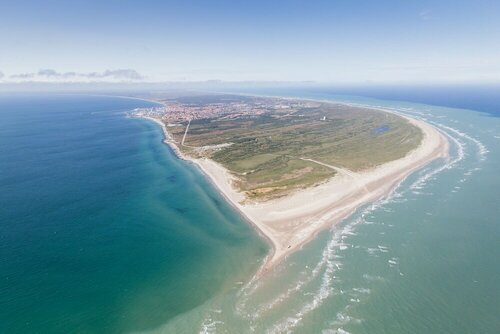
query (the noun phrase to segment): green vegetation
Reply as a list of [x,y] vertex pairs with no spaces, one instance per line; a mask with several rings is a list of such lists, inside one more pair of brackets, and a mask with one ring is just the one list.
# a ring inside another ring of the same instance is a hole
[[[402,117],[380,111],[338,104],[276,99],[273,103],[290,103],[287,108],[270,108],[270,99],[252,98],[245,97],[242,103],[251,103],[262,112],[258,113],[246,112],[233,117],[217,117],[192,120],[185,142],[181,149],[191,156],[206,156],[220,163],[239,178],[238,186],[251,198],[274,197],[285,194],[294,189],[311,186],[326,180],[335,174],[335,170],[301,158],[312,159],[327,164],[358,171],[403,157],[409,151],[417,147],[422,138],[421,131]],[[184,134],[185,126],[168,128],[176,141],[180,142]]]

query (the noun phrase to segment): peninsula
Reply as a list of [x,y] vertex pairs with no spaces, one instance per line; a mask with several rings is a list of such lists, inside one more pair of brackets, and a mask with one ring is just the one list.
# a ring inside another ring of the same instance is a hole
[[159,99],[164,107],[135,109],[134,115],[157,121],[164,130],[165,140],[180,157],[196,164],[213,182],[224,196],[269,240],[273,250],[262,269],[266,270],[309,241],[320,231],[333,225],[350,215],[356,208],[381,198],[387,194],[411,173],[433,160],[448,155],[448,141],[436,128],[422,121],[382,110],[329,102],[271,97],[255,97],[220,94],[188,96]]

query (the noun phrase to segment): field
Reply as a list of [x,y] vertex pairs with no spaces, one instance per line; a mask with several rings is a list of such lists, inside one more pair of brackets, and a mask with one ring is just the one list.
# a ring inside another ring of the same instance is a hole
[[421,131],[403,118],[386,112],[340,104],[271,98],[222,96],[197,97],[165,101],[168,106],[172,102],[181,112],[164,115],[162,119],[167,124],[169,132],[184,153],[194,157],[207,157],[221,163],[238,178],[237,186],[251,199],[260,199],[281,196],[299,188],[316,185],[335,175],[337,167],[356,172],[399,158],[418,146],[422,138]]

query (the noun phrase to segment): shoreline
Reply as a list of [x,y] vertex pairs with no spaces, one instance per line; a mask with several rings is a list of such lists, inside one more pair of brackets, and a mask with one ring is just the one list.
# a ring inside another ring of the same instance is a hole
[[[164,138],[163,138],[162,142],[171,148],[176,157],[187,162],[194,164],[199,170],[208,180],[229,204],[240,213],[247,223],[252,226],[265,241],[270,247],[270,251],[266,258],[274,254],[275,248],[273,240],[265,233],[261,229],[255,222],[242,211],[239,205],[235,204],[232,197],[228,195],[225,191],[221,190],[221,186],[209,171],[200,162],[201,159],[195,159],[187,157],[182,153],[178,147],[176,142],[173,141],[164,123],[153,117],[141,116],[134,118],[145,119],[151,121],[157,124],[161,127]],[[218,168],[224,169],[224,171],[230,178],[229,172],[221,166]]]
[[134,117],[137,118],[146,119],[152,121],[160,126],[162,130],[164,137],[162,141],[163,143],[168,145],[172,150],[176,156],[178,158],[182,160],[189,161],[193,160],[184,155],[180,150],[168,132],[164,123],[155,118],[146,116],[141,116],[139,117]]
[[358,173],[351,172],[346,175],[340,174],[319,185],[303,189],[281,198],[260,202],[241,204],[246,197],[232,186],[233,177],[229,171],[215,161],[205,158],[197,159],[184,156],[171,137],[164,123],[152,117],[139,117],[153,121],[162,127],[164,138],[163,143],[167,144],[178,158],[195,164],[223,196],[258,232],[270,246],[270,251],[256,275],[263,274],[314,238],[320,232],[335,225],[348,217],[363,205],[377,201],[391,192],[412,173],[436,159],[448,156],[449,143],[445,136],[432,125],[397,112],[376,108],[364,107],[366,108],[395,114],[406,119],[422,131],[423,137],[419,146],[406,154],[403,158],[397,159]]

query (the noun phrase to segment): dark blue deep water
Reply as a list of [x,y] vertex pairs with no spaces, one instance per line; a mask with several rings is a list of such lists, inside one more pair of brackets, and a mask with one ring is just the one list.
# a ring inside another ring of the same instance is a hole
[[251,228],[228,206],[193,166],[175,158],[167,146],[161,143],[162,135],[160,128],[149,121],[126,118],[124,112],[140,106],[152,106],[149,102],[123,98],[53,95],[16,95],[0,97],[0,333],[118,333],[155,328],[177,315],[194,308],[234,281],[251,276],[267,248]]
[[[495,87],[392,87],[344,88],[308,87],[231,90],[237,92],[332,100],[392,109],[429,122],[441,130],[450,139],[450,156],[413,173],[390,197],[360,210],[333,229],[322,233],[268,276],[248,283],[268,250],[259,237],[221,197],[194,166],[176,158],[162,140],[161,128],[150,121],[126,118],[127,110],[153,104],[145,101],[113,97],[54,95],[0,95],[0,333],[354,333],[483,333],[499,333],[500,216],[500,117],[500,95]],[[391,131],[385,126],[374,132]]]
[[500,117],[500,85],[481,85],[477,84],[459,85],[371,85],[343,86],[342,87],[329,85],[310,84],[301,86],[294,85],[279,87],[275,86],[271,87],[260,86],[254,87],[232,88],[225,90],[229,92],[238,92],[268,95],[289,96],[296,96],[314,98],[325,98],[329,99],[358,101],[360,97],[365,98],[406,102],[413,102],[423,104],[453,108],[465,109],[487,113],[493,116]]
[[430,105],[473,110],[487,113],[500,118],[500,85],[470,85],[450,86],[442,85],[438,86],[434,85],[426,86],[402,86],[361,87],[345,88],[334,88],[330,87],[318,89],[318,88],[313,89],[314,93],[347,94],[389,100],[405,101],[421,103]]

